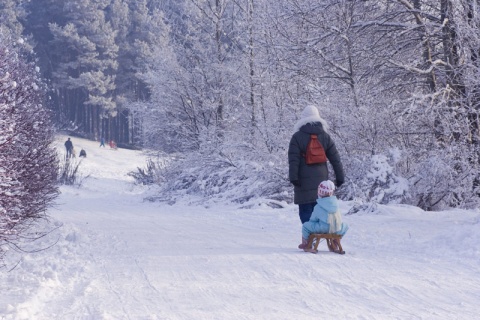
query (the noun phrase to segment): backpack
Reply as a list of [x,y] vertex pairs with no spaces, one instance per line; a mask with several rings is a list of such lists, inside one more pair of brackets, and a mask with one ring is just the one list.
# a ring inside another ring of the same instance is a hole
[[310,135],[310,140],[307,146],[306,152],[304,155],[306,164],[316,164],[325,163],[327,162],[327,158],[324,149],[322,145],[319,141],[317,135],[313,134]]

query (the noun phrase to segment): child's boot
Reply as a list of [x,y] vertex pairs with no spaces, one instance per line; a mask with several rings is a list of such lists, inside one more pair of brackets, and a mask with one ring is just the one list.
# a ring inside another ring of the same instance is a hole
[[308,244],[308,240],[302,237],[302,243],[297,247],[300,249],[304,249],[306,248]]

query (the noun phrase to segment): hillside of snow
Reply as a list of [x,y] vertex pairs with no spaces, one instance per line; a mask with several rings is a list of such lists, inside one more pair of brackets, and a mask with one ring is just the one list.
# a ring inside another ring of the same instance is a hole
[[[0,270],[0,319],[80,319],[104,320],[133,319],[429,319],[476,319],[480,312],[480,210],[453,210],[441,212],[426,212],[411,206],[381,206],[378,213],[346,215],[343,220],[351,227],[342,242],[346,255],[330,254],[325,243],[320,244],[318,254],[310,254],[297,249],[301,236],[301,226],[295,204],[282,209],[263,208],[241,209],[231,204],[191,205],[189,197],[174,204],[144,201],[146,194],[153,191],[134,185],[127,173],[145,165],[145,156],[134,150],[100,148],[99,143],[71,137],[77,153],[83,148],[87,153],[80,166],[80,173],[84,178],[80,187],[62,186],[57,203],[49,212],[51,233],[31,244],[25,243],[25,253],[11,248],[6,258],[6,267]],[[60,154],[64,154],[64,136],[59,136],[56,143]],[[352,204],[341,201],[341,210],[346,213]]]

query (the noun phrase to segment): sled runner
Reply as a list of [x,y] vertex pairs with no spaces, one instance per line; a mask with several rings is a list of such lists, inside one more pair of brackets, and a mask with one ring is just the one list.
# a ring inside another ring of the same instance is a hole
[[303,251],[314,253],[318,252],[317,248],[322,238],[326,240],[329,251],[334,252],[340,254],[345,254],[341,245],[340,241],[343,237],[341,235],[333,234],[320,234],[310,234],[308,241],[307,247]]

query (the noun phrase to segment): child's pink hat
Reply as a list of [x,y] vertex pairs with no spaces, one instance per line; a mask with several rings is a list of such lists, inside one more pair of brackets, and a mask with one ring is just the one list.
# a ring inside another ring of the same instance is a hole
[[321,197],[332,196],[334,192],[335,188],[335,184],[331,181],[330,180],[326,180],[321,182],[318,187],[318,196]]

